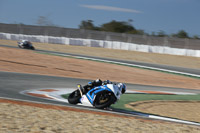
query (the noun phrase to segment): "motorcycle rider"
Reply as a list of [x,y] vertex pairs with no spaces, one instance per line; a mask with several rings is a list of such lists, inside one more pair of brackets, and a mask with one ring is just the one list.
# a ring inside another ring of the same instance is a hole
[[23,40],[18,44],[22,47],[23,47],[27,46],[31,44],[28,40]]
[[90,89],[95,88],[93,87],[101,86],[103,83],[101,79],[97,79],[91,82],[88,82],[88,84],[84,86],[83,87],[83,91],[82,89],[83,94],[87,93]]
[[117,99],[119,99],[122,93],[123,95],[126,91],[126,85],[122,83],[117,83],[119,84],[113,83],[109,80],[105,80],[103,83],[101,79],[97,79],[91,82],[88,82],[88,84],[84,86],[83,85],[82,93],[85,94],[91,89],[95,87],[109,84],[114,84],[115,87],[118,92]]

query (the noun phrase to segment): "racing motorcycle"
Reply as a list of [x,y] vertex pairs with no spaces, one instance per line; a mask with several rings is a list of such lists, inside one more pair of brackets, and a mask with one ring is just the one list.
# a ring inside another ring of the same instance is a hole
[[24,49],[28,49],[35,50],[35,49],[31,42],[27,41],[26,43],[22,42],[18,42],[18,47]]
[[109,84],[96,87],[95,87],[90,90],[85,94],[82,93],[82,86],[78,84],[78,89],[72,92],[68,97],[68,102],[71,104],[81,104],[87,106],[91,106],[100,109],[105,109],[109,107],[110,107],[110,105],[115,103],[117,100],[117,95],[118,95],[114,84]]

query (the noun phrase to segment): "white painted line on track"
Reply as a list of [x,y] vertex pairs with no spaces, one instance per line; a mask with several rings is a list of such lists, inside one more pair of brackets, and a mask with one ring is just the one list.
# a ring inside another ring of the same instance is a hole
[[63,56],[70,57],[75,57],[73,58],[81,59],[90,60],[103,62],[116,64],[123,65],[127,66],[136,67],[147,69],[159,71],[171,73],[184,75],[189,76],[200,78],[200,75],[194,74],[183,72],[176,71],[172,70],[165,69],[153,67],[150,67],[141,65],[126,63],[114,61],[105,60],[101,59],[90,58],[88,57],[76,56],[64,54],[55,53],[51,53],[51,54]]
[[46,96],[56,100],[62,102],[68,103],[68,100],[63,98],[60,96],[58,97],[57,95],[57,97],[46,94]]
[[56,104],[43,102],[36,101],[28,100],[21,99],[13,98],[4,97],[0,97],[0,99],[4,99],[18,101],[26,102],[35,103],[41,104],[54,105],[63,106],[65,105]]
[[151,118],[159,120],[171,121],[185,124],[188,124],[200,126],[200,123],[193,122],[189,121],[176,119],[164,117],[152,115],[149,115],[149,118]]

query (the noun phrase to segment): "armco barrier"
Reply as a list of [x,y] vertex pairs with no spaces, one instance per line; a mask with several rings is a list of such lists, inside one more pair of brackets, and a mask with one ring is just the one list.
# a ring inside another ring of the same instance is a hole
[[183,49],[166,47],[167,46],[155,46],[138,44],[122,42],[112,41],[95,40],[91,39],[72,38],[62,37],[45,36],[37,35],[32,35],[14,34],[4,33],[0,33],[0,39],[13,40],[28,40],[34,42],[48,43],[59,44],[69,45],[80,46],[95,47],[99,47],[113,49],[117,49],[134,51],[147,52],[152,53],[169,54],[176,55],[191,56],[196,57],[200,57],[200,50]]

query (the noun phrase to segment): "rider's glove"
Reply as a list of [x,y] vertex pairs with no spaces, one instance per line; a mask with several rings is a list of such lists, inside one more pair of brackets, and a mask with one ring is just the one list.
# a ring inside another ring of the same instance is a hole
[[103,83],[103,85],[111,84],[113,83],[109,80],[105,80]]

